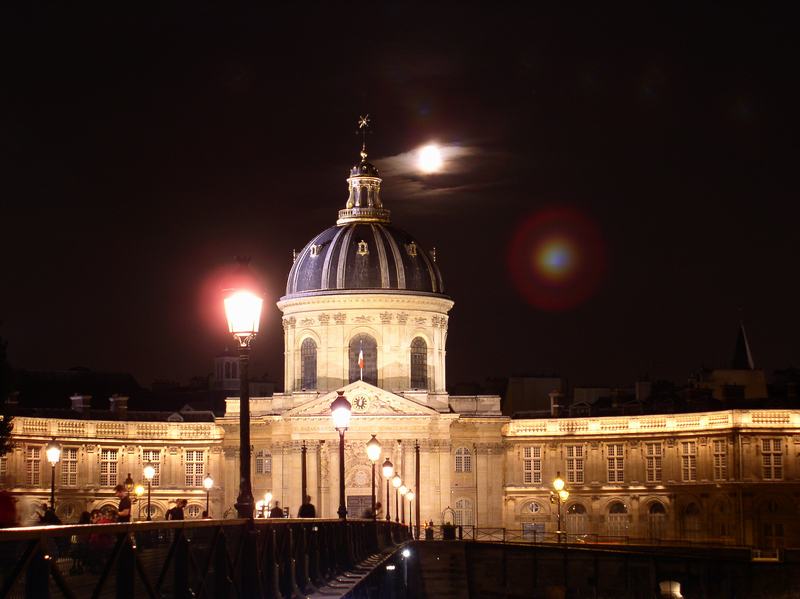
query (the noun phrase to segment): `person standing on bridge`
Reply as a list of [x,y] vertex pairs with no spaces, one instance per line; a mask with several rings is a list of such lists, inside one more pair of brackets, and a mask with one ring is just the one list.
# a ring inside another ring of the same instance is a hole
[[275,506],[271,510],[269,514],[269,518],[284,518],[284,513],[282,508],[280,508],[278,501],[275,501]]
[[301,506],[298,511],[297,518],[316,518],[316,513],[315,506],[311,502],[311,496],[306,496],[305,500]]
[[131,501],[126,487],[122,484],[118,484],[114,490],[116,496],[120,499],[117,512],[117,523],[129,523],[131,519]]

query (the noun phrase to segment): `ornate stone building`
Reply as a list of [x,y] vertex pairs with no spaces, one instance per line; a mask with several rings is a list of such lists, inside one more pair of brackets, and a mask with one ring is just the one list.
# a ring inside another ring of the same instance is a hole
[[[342,389],[352,404],[353,415],[345,443],[346,496],[351,517],[362,515],[371,497],[371,466],[364,446],[374,434],[408,486],[418,495],[421,519],[516,530],[528,538],[557,531],[556,507],[551,501],[552,480],[560,473],[570,494],[563,508],[565,527],[572,539],[681,539],[774,546],[800,544],[800,409],[742,410],[621,417],[513,419],[501,415],[499,396],[449,396],[446,390],[446,340],[452,301],[446,294],[435,256],[406,233],[392,226],[381,198],[381,179],[363,151],[361,161],[350,171],[348,200],[335,225],[313,238],[297,256],[288,278],[286,295],[277,303],[284,315],[285,393],[251,399],[253,492],[257,500],[268,491],[294,515],[301,502],[301,459],[306,458],[308,490],[322,517],[335,517],[338,504],[338,436],[331,422],[329,405]],[[162,422],[144,422],[145,415],[117,413],[101,420],[79,410],[56,417],[17,417],[15,450],[0,462],[5,487],[39,502],[48,496],[49,477],[42,448],[53,435],[65,446],[65,457],[57,470],[59,510],[70,519],[83,509],[114,503],[111,488],[130,471],[138,483],[145,462],[159,464],[159,480],[154,489],[155,518],[161,516],[172,498],[190,498],[190,517],[198,516],[203,500],[202,477],[209,471],[217,481],[211,494],[212,516],[231,515],[238,489],[239,399],[228,398],[225,415],[208,422],[187,422],[192,414],[165,415]],[[378,497],[386,504],[386,482],[378,477]],[[389,507],[395,515],[394,489]]]

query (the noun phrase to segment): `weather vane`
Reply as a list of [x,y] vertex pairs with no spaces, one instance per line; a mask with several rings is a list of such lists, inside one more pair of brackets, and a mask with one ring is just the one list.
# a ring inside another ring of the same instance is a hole
[[365,114],[367,115],[359,116],[358,124],[358,128],[362,134],[362,149],[361,153],[363,159],[366,159],[366,138],[367,132],[369,128],[369,114]]

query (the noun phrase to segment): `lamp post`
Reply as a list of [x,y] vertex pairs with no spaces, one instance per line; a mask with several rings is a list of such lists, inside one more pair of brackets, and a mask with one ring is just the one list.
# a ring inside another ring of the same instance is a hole
[[401,523],[405,524],[405,505],[404,500],[406,495],[409,491],[408,487],[404,483],[397,489],[400,495],[401,511],[401,517],[400,519]]
[[61,455],[61,447],[54,437],[46,447],[45,451],[47,459],[51,466],[51,488],[50,505],[52,510],[55,510],[55,466],[59,463]]
[[557,531],[556,531],[558,542],[563,542],[562,535],[564,534],[562,530],[562,504],[569,498],[569,492],[565,488],[565,482],[560,476],[560,472],[557,472],[557,476],[552,482],[553,490],[551,493],[551,504],[554,500],[557,504]]
[[391,482],[395,490],[396,507],[395,522],[399,522],[399,515],[400,517],[399,510],[399,498],[398,489],[402,484],[402,480],[399,474],[400,473],[396,473]]
[[376,500],[375,477],[375,471],[376,463],[380,457],[381,453],[381,446],[373,433],[371,440],[366,445],[367,454],[372,466],[372,479],[371,483],[372,487],[372,492],[371,496],[373,520],[376,520],[377,516],[376,511]]
[[387,522],[391,521],[390,514],[390,480],[394,474],[394,467],[388,456],[382,466],[382,473],[386,481],[386,516],[385,518]]
[[137,484],[134,489],[134,493],[136,498],[136,502],[138,503],[138,520],[141,520],[141,498],[144,493],[144,488],[142,484]]
[[240,410],[240,475],[239,492],[235,506],[239,517],[253,519],[254,501],[252,490],[250,464],[250,417],[249,394],[249,357],[251,343],[258,333],[263,299],[257,291],[258,285],[248,267],[249,259],[238,259],[239,265],[234,284],[226,290],[224,304],[229,330],[239,346]]
[[345,442],[345,432],[348,428],[351,415],[351,404],[344,395],[344,391],[337,391],[338,395],[330,406],[332,419],[335,427],[339,434],[339,507],[337,512],[340,519],[344,521],[347,515],[347,511],[345,503],[345,466],[344,462],[345,458],[344,446]]
[[211,475],[207,474],[203,481],[203,486],[205,489],[207,494],[206,509],[206,516],[210,518],[210,491],[213,487],[214,481]]
[[414,537],[413,520],[412,503],[415,497],[414,492],[409,489],[406,495],[406,498],[409,502],[409,529],[413,540]]
[[151,464],[146,464],[143,470],[143,474],[148,483],[147,492],[148,496],[146,514],[146,521],[152,521],[151,512],[151,489],[152,481],[155,475],[155,467]]

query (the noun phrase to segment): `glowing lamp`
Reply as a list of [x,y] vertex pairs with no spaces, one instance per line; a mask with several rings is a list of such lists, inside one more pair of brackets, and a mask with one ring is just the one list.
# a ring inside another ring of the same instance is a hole
[[369,459],[373,464],[377,462],[381,454],[381,446],[378,440],[376,439],[376,435],[372,435],[371,440],[367,443],[366,447],[367,453]]
[[134,487],[134,494],[135,494],[137,498],[139,498],[144,494],[145,490],[143,485],[139,484]]
[[257,513],[263,513],[266,503],[262,500],[258,500],[255,504],[256,509]]
[[270,504],[273,498],[273,495],[270,491],[266,492],[264,496],[264,500],[266,504]]
[[330,407],[332,419],[335,427],[337,430],[342,431],[347,429],[349,424],[351,413],[351,405],[350,403],[343,394],[343,391],[338,391],[338,396],[332,403]]
[[131,473],[128,473],[127,477],[124,482],[125,487],[129,494],[133,492],[135,484],[133,479],[132,478]]
[[559,492],[563,490],[565,486],[565,482],[564,481],[560,476],[560,472],[559,472],[553,482],[553,487],[555,491]]
[[258,332],[263,299],[254,293],[246,290],[233,290],[224,300],[225,311],[228,323],[229,331],[239,340],[240,344],[244,344]]
[[46,447],[45,451],[47,459],[51,466],[55,467],[55,465],[59,463],[61,454],[61,447],[54,438]]
[[561,501],[564,502],[568,499],[569,495],[569,492],[565,490],[561,490],[560,492],[559,490],[559,496]]
[[414,500],[415,496],[414,492],[410,490],[409,490],[405,497],[410,502]]
[[405,496],[408,492],[409,491],[408,487],[403,484],[398,488],[398,492],[399,492],[401,496]]
[[146,464],[143,470],[143,475],[147,481],[152,481],[155,475],[155,467],[151,464]]
[[394,475],[394,467],[388,456],[382,466],[382,473],[384,478],[389,479]]
[[203,487],[208,491],[212,489],[213,487],[214,481],[211,475],[207,474],[205,478],[203,480]]
[[396,475],[392,478],[391,482],[394,488],[399,489],[399,488],[402,484],[402,480],[399,474],[394,474]]

